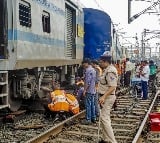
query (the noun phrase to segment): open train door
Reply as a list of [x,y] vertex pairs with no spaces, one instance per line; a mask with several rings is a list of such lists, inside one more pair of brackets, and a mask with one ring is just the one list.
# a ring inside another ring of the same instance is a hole
[[7,5],[7,0],[0,0],[0,59],[3,59],[7,58],[7,53],[8,37],[8,20]]

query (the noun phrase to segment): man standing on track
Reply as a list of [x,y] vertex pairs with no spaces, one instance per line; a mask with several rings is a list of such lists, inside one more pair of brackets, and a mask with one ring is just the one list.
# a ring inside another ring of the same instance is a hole
[[95,102],[95,108],[96,120],[98,121],[100,113],[99,109],[100,110],[99,108],[101,107],[99,107],[98,96],[98,91],[97,93],[99,79],[102,74],[102,70],[99,66],[98,61],[94,60],[91,61],[92,66],[96,71],[96,89],[95,100],[94,98]]
[[124,84],[127,88],[130,84],[130,80],[131,76],[132,64],[129,60],[129,58],[126,58],[126,62],[125,73],[124,82]]
[[100,58],[99,64],[100,66],[103,70],[102,77],[101,75],[98,87],[98,91],[100,96],[99,101],[100,104],[102,108],[101,111],[101,120],[102,126],[103,140],[99,141],[99,143],[105,143],[109,142],[113,143],[117,143],[117,142],[114,135],[113,130],[111,125],[110,112],[114,103],[116,99],[115,93],[117,85],[118,80],[118,76],[116,68],[111,64],[111,59],[113,58],[109,55],[102,55]]
[[143,60],[143,67],[142,71],[140,75],[142,82],[142,86],[143,98],[141,99],[146,100],[148,97],[148,83],[150,71],[148,64],[149,63],[145,60],[144,62]]
[[83,68],[85,69],[84,80],[84,90],[83,95],[85,96],[85,100],[86,114],[86,120],[84,120],[83,119],[82,124],[87,124],[85,125],[91,124],[91,122],[95,123],[96,121],[95,108],[95,104],[94,99],[96,92],[96,87],[95,89],[96,83],[96,73],[95,69],[91,66],[91,63],[89,59],[87,59],[82,61]]
[[122,78],[121,80],[122,72],[122,67],[120,63],[120,60],[117,60],[117,63],[114,65],[117,70],[119,78],[118,80],[118,84],[123,83],[121,82]]

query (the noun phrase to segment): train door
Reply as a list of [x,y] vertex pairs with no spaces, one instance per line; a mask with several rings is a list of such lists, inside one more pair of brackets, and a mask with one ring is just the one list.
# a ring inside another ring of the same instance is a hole
[[70,6],[66,4],[65,13],[66,11],[66,57],[68,58],[75,59],[76,57],[76,10],[74,9]]
[[8,38],[7,40],[8,34],[7,36],[8,31],[7,33],[8,29],[8,23],[7,8],[7,0],[0,0],[0,59],[4,59],[7,58],[7,44]]

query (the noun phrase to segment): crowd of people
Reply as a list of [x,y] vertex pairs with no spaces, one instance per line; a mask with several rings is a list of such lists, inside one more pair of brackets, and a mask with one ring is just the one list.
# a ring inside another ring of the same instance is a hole
[[116,62],[115,66],[117,69],[120,81],[121,82],[119,82],[121,86],[130,87],[128,86],[133,86],[132,83],[132,78],[136,79],[141,82],[141,91],[142,99],[145,100],[148,98],[148,88],[151,83],[151,87],[152,89],[156,78],[157,68],[156,64],[151,59],[149,62],[146,60],[140,61],[142,62],[137,62],[136,64],[129,61],[129,58],[127,58],[126,61],[125,61],[120,64],[120,63],[118,60],[117,63]]
[[[49,90],[47,89],[50,99],[48,103],[44,105],[45,110],[48,115],[55,115],[58,111],[58,113],[65,112],[75,114],[79,113],[80,107],[82,109],[86,109],[86,114],[85,119],[81,121],[82,124],[89,125],[95,123],[97,121],[101,121],[102,130],[103,136],[103,140],[99,141],[99,143],[105,143],[109,142],[113,143],[117,143],[113,131],[111,124],[110,113],[116,98],[115,92],[118,85],[128,87],[132,86],[132,77],[139,78],[141,80],[142,92],[142,99],[146,100],[148,97],[148,80],[154,81],[156,76],[156,67],[153,61],[147,62],[146,60],[136,64],[132,63],[127,57],[125,61],[116,60],[116,63],[113,62],[110,53],[105,53],[100,57],[99,61],[86,59],[82,60],[83,74],[82,78],[77,76],[75,86],[76,84],[76,90],[74,91],[74,95],[68,94],[63,90],[62,91],[59,87],[55,87],[54,91]],[[42,90],[46,91],[46,88]]]
[[[107,143],[105,142],[117,143],[114,135],[112,127],[111,128],[110,112],[114,103],[116,99],[115,93],[117,86],[117,85],[127,87],[131,87],[132,85],[132,78],[136,78],[141,82],[141,86],[142,100],[147,100],[148,98],[148,87],[149,81],[153,84],[155,80],[157,71],[157,67],[156,66],[152,60],[148,62],[146,61],[148,60],[141,61],[141,63],[132,63],[129,58],[125,58],[127,59],[123,61],[118,60],[115,64],[111,59],[111,56],[106,55],[102,55],[104,56],[101,56],[99,62],[95,60],[91,61],[87,59],[82,62],[82,65],[84,69],[84,74],[83,78],[84,78],[83,92],[82,93],[82,89],[80,94],[78,94],[79,100],[82,96],[85,103],[86,115],[86,119],[82,121],[82,124],[87,124],[95,123],[98,118],[100,117],[102,125],[103,140],[99,142],[102,143]],[[101,109],[101,113],[100,115],[100,111]]]

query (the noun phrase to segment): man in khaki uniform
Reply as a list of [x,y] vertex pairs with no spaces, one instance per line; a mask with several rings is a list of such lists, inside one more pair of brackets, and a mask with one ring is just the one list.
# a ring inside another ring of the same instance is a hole
[[113,130],[111,125],[110,112],[114,103],[116,99],[115,92],[117,85],[118,80],[118,76],[116,68],[111,64],[111,56],[109,55],[102,55],[100,58],[99,64],[103,71],[102,75],[101,75],[98,87],[98,91],[100,96],[99,101],[100,104],[102,108],[101,111],[101,120],[102,126],[103,140],[102,140],[98,143],[109,143],[107,142],[113,143],[117,143],[117,142],[114,135]]

